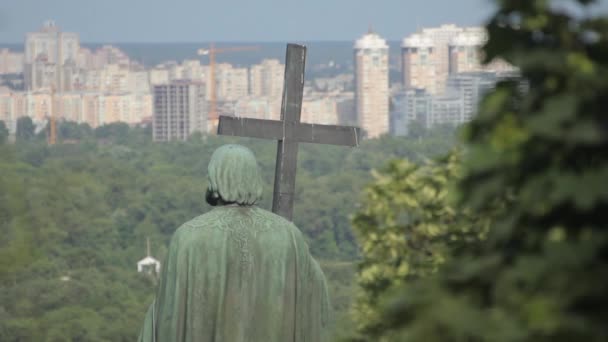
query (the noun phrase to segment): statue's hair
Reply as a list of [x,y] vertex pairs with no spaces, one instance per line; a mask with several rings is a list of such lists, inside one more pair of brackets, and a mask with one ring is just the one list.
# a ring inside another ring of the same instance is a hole
[[206,201],[212,206],[217,205],[235,203],[241,205],[254,205],[260,200],[262,195],[263,183],[258,165],[254,154],[247,148],[240,145],[231,144],[222,146],[215,151],[212,156],[208,168],[208,187],[206,197]]

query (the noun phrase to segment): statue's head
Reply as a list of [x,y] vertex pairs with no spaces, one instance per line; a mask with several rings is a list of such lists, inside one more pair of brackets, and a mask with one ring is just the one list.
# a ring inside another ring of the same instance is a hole
[[206,202],[213,206],[230,204],[249,205],[253,205],[261,199],[263,183],[259,169],[254,154],[247,148],[240,145],[231,144],[222,146],[215,151],[212,156],[208,168],[208,186],[206,196]]

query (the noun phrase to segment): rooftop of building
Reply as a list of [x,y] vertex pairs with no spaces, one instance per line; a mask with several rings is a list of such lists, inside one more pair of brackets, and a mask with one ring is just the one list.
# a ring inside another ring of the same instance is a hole
[[56,24],[54,20],[48,20],[44,22],[40,32],[59,32],[59,28]]
[[416,48],[433,47],[434,43],[432,39],[423,35],[419,33],[417,33],[403,39],[402,43],[402,47],[407,48]]
[[356,49],[389,49],[388,45],[385,39],[381,38],[378,34],[374,32],[370,28],[369,32],[356,41],[354,47]]
[[438,27],[430,28],[425,28],[418,32],[405,37],[402,41],[402,47],[426,47],[434,45],[433,37],[444,34],[449,36],[454,35],[462,35],[465,37],[472,37],[480,35],[485,35],[485,29],[481,27],[462,27],[452,24],[445,24]]
[[455,46],[478,46],[484,44],[487,40],[487,34],[485,29],[481,28],[468,28],[451,39],[450,45]]

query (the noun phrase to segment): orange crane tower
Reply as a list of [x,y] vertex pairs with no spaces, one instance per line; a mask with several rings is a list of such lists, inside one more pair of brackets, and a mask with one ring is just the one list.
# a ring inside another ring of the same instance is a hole
[[210,108],[209,107],[208,117],[209,127],[217,127],[219,116],[217,110],[217,102],[215,74],[216,54],[219,53],[232,52],[251,51],[258,50],[260,46],[241,46],[221,48],[215,48],[214,43],[211,43],[208,49],[202,48],[198,50],[198,55],[209,55],[209,73],[208,84]]
[[63,62],[63,37],[62,33],[58,31],[57,34],[57,46],[55,66],[55,84],[51,84],[51,102],[50,106],[51,112],[49,124],[50,125],[48,141],[48,145],[55,145],[57,141],[56,119],[55,112],[56,111],[55,104],[55,92],[57,87],[61,93],[62,74],[62,70],[61,66]]
[[51,96],[50,111],[51,113],[49,121],[50,128],[49,131],[48,144],[51,145],[55,145],[57,140],[56,124],[55,109],[55,87],[51,85]]

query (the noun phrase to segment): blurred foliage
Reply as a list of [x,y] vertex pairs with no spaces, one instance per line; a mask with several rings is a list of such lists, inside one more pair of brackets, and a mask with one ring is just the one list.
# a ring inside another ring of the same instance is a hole
[[[258,158],[266,184],[262,207],[269,209],[277,143],[251,139],[195,135],[186,142],[152,143],[149,127],[130,127],[121,123],[94,128],[69,122],[59,122],[57,128],[59,144],[47,147],[44,130],[36,136],[20,139],[14,144],[0,144],[0,341],[133,341],[140,328],[146,310],[154,294],[155,280],[136,272],[136,262],[145,256],[145,238],[150,237],[153,255],[163,261],[169,240],[175,229],[184,222],[210,209],[204,202],[207,164],[213,150],[225,143],[241,143],[251,148]],[[299,166],[296,188],[295,221],[308,239],[312,251],[320,261],[329,281],[338,333],[349,331],[351,323],[346,313],[350,305],[354,284],[355,262],[360,256],[351,228],[349,215],[355,211],[361,188],[371,180],[371,170],[395,158],[404,158],[420,163],[428,157],[444,154],[454,143],[453,132],[431,132],[420,139],[386,137],[368,141],[355,149],[302,144],[299,153]]]
[[20,141],[29,141],[35,139],[35,125],[30,117],[20,117],[17,121],[16,134],[16,138]]
[[[498,10],[488,23],[489,40],[484,48],[487,62],[499,57],[520,68],[521,78],[502,82],[481,104],[480,113],[466,129],[461,177],[454,177],[456,205],[490,221],[486,239],[449,249],[444,262],[433,275],[405,281],[388,300],[376,304],[375,310],[382,310],[383,330],[372,340],[409,341],[608,341],[608,295],[604,285],[608,280],[608,188],[604,185],[608,177],[608,48],[608,18],[594,16],[588,8],[596,1],[511,1],[498,1]],[[413,250],[403,248],[399,256],[407,257]],[[378,264],[390,259],[382,257]]]
[[422,164],[414,164],[406,160],[394,160],[382,171],[374,173],[375,179],[365,190],[366,199],[352,221],[361,245],[363,259],[359,266],[357,279],[359,287],[353,313],[357,328],[361,335],[358,339],[366,338],[372,340],[382,337],[390,322],[382,315],[383,303],[392,297],[393,291],[408,282],[434,274],[452,249],[459,245],[467,245],[483,238],[487,230],[489,221],[457,205],[450,196],[450,183],[460,177],[459,153],[452,153],[446,157]]
[[7,142],[9,137],[9,132],[8,127],[7,127],[5,122],[1,120],[0,121],[0,144],[3,144]]

